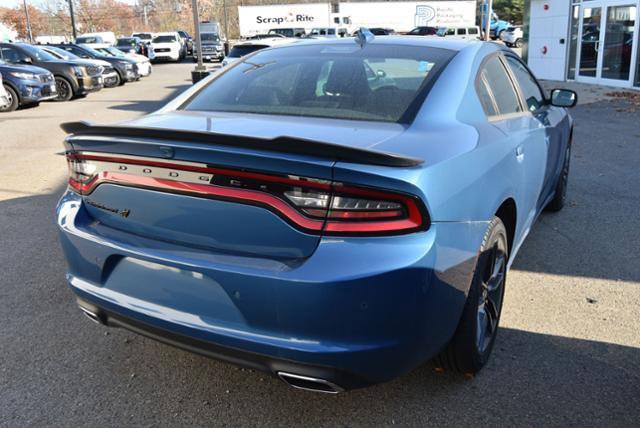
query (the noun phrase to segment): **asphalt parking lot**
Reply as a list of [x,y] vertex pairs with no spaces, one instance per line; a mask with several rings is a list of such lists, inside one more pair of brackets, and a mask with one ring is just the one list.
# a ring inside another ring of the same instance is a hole
[[38,108],[0,114],[0,425],[110,426],[243,425],[578,425],[637,426],[640,416],[640,177],[640,129],[637,124],[640,111],[622,99],[581,105],[572,111],[576,122],[568,206],[559,214],[544,214],[531,232],[509,275],[500,334],[490,363],[475,379],[448,373],[438,373],[430,363],[391,383],[334,396],[292,390],[274,378],[178,350],[122,330],[108,329],[89,322],[77,308],[64,280],[65,267],[54,223],[54,207],[65,185],[66,165],[64,158],[54,154],[62,150],[60,122],[79,120],[114,122],[149,113],[189,86],[189,72],[194,64],[158,64],[150,78],[67,103],[44,103]]

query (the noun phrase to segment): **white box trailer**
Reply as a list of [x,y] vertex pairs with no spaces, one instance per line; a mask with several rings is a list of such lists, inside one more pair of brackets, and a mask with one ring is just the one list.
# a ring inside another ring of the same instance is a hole
[[457,1],[379,2],[342,2],[338,4],[338,12],[332,13],[331,3],[319,3],[253,6],[238,6],[240,32],[242,37],[265,32],[273,28],[304,28],[308,30],[318,27],[348,27],[350,33],[359,27],[380,28],[390,28],[400,32],[407,32],[417,26],[452,27],[462,26],[466,27],[476,25],[476,2],[472,0]]
[[449,27],[467,27],[476,25],[476,1],[434,1],[412,2],[345,2],[339,4],[339,14],[343,22],[345,17],[349,18],[351,26],[357,28],[361,27],[374,28],[390,28],[398,32],[407,32],[418,26]]

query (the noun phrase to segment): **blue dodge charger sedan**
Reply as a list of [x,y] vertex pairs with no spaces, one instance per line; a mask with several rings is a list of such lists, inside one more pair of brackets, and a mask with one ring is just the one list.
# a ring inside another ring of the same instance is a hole
[[333,393],[391,380],[434,358],[437,365],[464,373],[477,373],[487,362],[495,342],[509,266],[541,211],[562,209],[566,193],[573,121],[565,109],[578,101],[575,92],[557,89],[548,97],[522,61],[512,51],[492,43],[424,39],[419,37],[372,38],[363,34],[360,38],[303,42],[259,51],[200,82],[154,114],[112,126],[77,122],[63,124],[70,183],[57,208],[57,222],[68,265],[67,279],[82,311],[92,320],[108,326],[122,327],[169,344],[212,357],[272,373],[296,388]]

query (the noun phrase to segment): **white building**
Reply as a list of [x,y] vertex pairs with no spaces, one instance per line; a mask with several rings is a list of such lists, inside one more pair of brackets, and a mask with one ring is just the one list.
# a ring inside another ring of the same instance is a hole
[[640,87],[640,41],[639,20],[640,0],[530,0],[528,10],[528,43],[526,56],[529,66],[539,78],[554,80],[572,80],[588,83],[595,83],[623,87]]

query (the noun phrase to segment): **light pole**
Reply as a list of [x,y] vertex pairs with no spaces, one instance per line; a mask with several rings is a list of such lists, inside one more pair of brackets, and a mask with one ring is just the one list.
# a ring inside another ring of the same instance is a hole
[[492,14],[492,6],[493,0],[485,0],[485,3],[487,6],[485,26],[485,41],[489,41],[490,37],[491,22]]
[[197,0],[191,0],[194,26],[195,33],[196,51],[198,53],[198,57],[197,64],[195,68],[192,72],[192,82],[195,84],[200,80],[208,75],[208,73],[205,68],[202,61],[202,56],[201,36],[199,26],[199,17]]
[[25,9],[26,20],[26,24],[28,33],[29,41],[31,43],[33,43],[32,29],[31,28],[30,18],[27,6],[26,0],[23,0],[24,9]]

